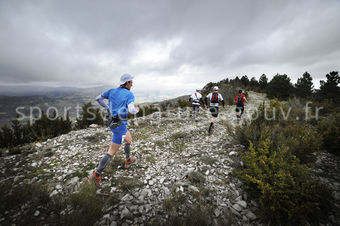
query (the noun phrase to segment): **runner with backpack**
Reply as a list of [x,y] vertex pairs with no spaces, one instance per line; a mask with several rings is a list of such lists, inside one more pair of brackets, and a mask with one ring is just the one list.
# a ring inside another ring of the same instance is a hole
[[245,96],[242,92],[242,90],[239,90],[239,94],[234,98],[234,103],[236,103],[236,115],[238,119],[241,119],[241,117],[244,112],[244,102],[248,103],[248,102]]
[[198,121],[198,117],[199,109],[201,103],[204,104],[203,101],[202,96],[200,92],[200,89],[196,89],[196,92],[192,95],[190,96],[189,101],[192,101],[193,110],[192,112],[194,116],[194,118],[196,122]]
[[210,102],[209,106],[212,117],[208,132],[209,134],[210,135],[214,126],[214,124],[217,118],[219,111],[219,104],[221,101],[223,108],[224,106],[224,100],[221,94],[217,92],[219,91],[219,89],[216,85],[213,89],[213,92],[208,94],[205,99],[205,103],[208,109],[208,98]]

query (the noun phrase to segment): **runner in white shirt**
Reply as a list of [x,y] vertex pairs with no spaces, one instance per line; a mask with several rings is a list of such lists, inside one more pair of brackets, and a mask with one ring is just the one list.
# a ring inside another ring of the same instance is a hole
[[199,109],[201,103],[204,104],[203,101],[202,96],[200,92],[200,89],[196,89],[196,92],[192,95],[191,96],[189,99],[189,101],[192,101],[193,111],[194,117],[196,122],[198,121],[198,117]]
[[221,102],[223,107],[224,107],[224,100],[221,94],[217,92],[219,91],[219,89],[216,85],[213,89],[213,92],[208,94],[205,99],[205,103],[207,107],[208,105],[207,101],[209,98],[210,103],[209,105],[210,111],[212,115],[212,119],[208,131],[210,136],[211,131],[213,127],[219,112],[219,102]]

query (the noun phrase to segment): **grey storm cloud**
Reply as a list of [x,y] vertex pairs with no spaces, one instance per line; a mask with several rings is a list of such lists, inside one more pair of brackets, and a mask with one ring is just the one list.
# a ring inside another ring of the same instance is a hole
[[215,0],[209,1],[197,0],[181,1],[177,0],[141,1],[136,0],[118,1],[70,1],[36,0],[28,1],[4,0],[0,3],[0,83],[44,83],[64,85],[77,84],[97,85],[105,82],[117,80],[122,73],[131,72],[145,89],[152,82],[157,81],[161,83],[160,88],[183,89],[175,83],[186,83],[186,88],[198,86],[210,81],[217,81],[228,75],[237,75],[260,76],[263,72],[270,77],[277,73],[287,73],[293,80],[301,76],[304,71],[309,71],[315,79],[323,78],[330,70],[339,70],[340,62],[340,2],[336,0],[317,0],[285,1],[253,0],[237,1]]

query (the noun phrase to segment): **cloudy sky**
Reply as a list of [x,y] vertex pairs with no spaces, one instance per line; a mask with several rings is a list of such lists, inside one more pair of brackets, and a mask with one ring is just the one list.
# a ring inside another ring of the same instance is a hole
[[208,81],[218,81],[224,78],[246,75],[258,78],[264,73],[270,78],[277,73],[287,73],[294,81],[307,70],[317,82],[332,70],[340,70],[340,0],[335,0],[208,0],[102,0],[98,1],[88,0],[75,1],[71,0],[0,0],[0,85],[13,84],[64,86],[77,86],[81,87],[102,85],[117,84],[121,74],[130,73],[135,77],[133,90],[140,92],[154,90],[160,94],[185,93],[197,87],[203,87]]

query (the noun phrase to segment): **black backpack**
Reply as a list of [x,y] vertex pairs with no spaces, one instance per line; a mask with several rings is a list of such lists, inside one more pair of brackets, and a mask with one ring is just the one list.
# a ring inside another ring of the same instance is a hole
[[218,103],[219,101],[219,97],[218,93],[213,93],[212,92],[211,103]]
[[237,102],[237,104],[243,104],[242,99],[242,95],[238,95]]

